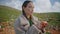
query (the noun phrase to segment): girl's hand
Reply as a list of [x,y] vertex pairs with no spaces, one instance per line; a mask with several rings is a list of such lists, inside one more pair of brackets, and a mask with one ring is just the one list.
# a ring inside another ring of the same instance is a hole
[[42,21],[40,25],[42,27],[40,28],[45,28],[48,24],[48,22],[46,21]]
[[41,21],[41,23],[37,24],[36,25],[37,28],[40,29],[44,29],[48,24],[48,22],[46,21]]

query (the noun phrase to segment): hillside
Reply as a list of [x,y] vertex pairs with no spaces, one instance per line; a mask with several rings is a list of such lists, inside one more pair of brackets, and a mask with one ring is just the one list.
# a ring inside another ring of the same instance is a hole
[[[5,22],[5,21],[9,21],[13,19],[13,20],[16,19],[21,14],[21,11],[7,6],[2,6],[2,5],[0,5],[0,22]],[[56,22],[60,22],[60,13],[59,12],[52,12],[52,13],[34,13],[35,16],[37,16],[39,18],[39,20],[45,20],[51,22],[52,20],[53,22],[56,21]],[[53,21],[53,20],[55,20]],[[59,24],[60,24],[60,23]],[[57,25],[58,25],[58,24]]]
[[7,6],[4,6],[0,5],[0,22],[4,21],[2,22],[7,21],[8,21],[12,19],[15,19],[19,14],[20,16],[21,11],[18,10]]
[[[7,6],[2,6],[2,5],[0,5],[0,26],[2,27],[0,28],[0,33],[2,31],[8,34],[8,33],[12,33],[13,34],[14,33],[14,29],[12,27],[9,26],[13,26],[15,19],[21,14],[21,11]],[[60,13],[59,12],[51,12],[51,13],[35,13],[33,14],[34,16],[38,17],[39,20],[44,20],[48,22],[49,25],[47,26],[47,28],[45,28],[50,31],[50,29],[53,29],[55,31],[55,30],[59,30],[60,33]],[[5,30],[3,30],[3,27]],[[11,30],[9,31],[9,30]],[[52,30],[51,31],[52,32]],[[8,26],[8,27],[7,27]],[[1,28],[2,28],[2,29]],[[11,32],[10,31],[11,31]]]
[[39,20],[44,20],[48,21],[50,25],[55,25],[55,26],[59,24],[60,26],[60,13],[56,12],[58,13],[41,13],[35,14],[37,13],[33,14],[39,18]]

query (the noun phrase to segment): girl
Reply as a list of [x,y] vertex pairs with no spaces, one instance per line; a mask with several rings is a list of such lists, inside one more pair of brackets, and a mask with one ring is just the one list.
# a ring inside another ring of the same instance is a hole
[[[22,15],[18,17],[18,18],[15,22],[14,26],[16,34],[44,34],[44,27],[42,27],[41,22],[42,21],[39,21],[34,15],[33,17],[33,12],[34,6],[32,1],[25,1],[22,6]],[[46,20],[45,22],[47,23]]]

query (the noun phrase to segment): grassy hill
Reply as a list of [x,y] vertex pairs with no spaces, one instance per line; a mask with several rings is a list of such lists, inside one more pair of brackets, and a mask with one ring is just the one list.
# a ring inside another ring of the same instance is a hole
[[53,26],[60,25],[60,13],[56,12],[57,13],[52,12],[54,13],[41,13],[35,14],[37,13],[33,14],[39,18],[39,20],[45,20],[49,22],[49,25],[55,25]]
[[21,11],[18,10],[7,6],[4,6],[0,5],[0,22],[4,21],[8,21],[12,19],[15,19],[19,14],[20,16]]
[[[10,7],[0,5],[0,22],[12,21],[10,20],[14,19],[13,20],[17,18],[21,13],[21,11]],[[53,25],[55,28],[55,26],[59,26],[60,28],[60,13],[56,12],[55,13],[53,12],[51,13],[34,13],[34,15],[38,17],[39,20],[44,20],[48,21],[49,25]]]

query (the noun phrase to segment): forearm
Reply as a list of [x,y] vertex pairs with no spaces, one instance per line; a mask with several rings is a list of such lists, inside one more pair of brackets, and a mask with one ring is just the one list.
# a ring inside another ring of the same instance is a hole
[[41,30],[40,30],[34,25],[32,25],[26,33],[29,34],[37,34],[42,33]]

